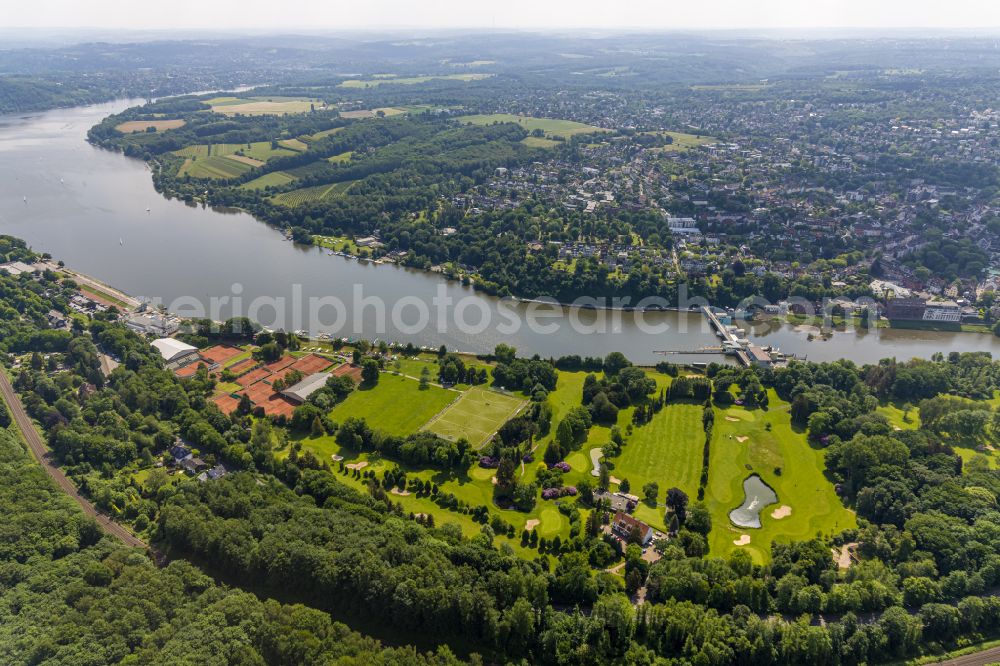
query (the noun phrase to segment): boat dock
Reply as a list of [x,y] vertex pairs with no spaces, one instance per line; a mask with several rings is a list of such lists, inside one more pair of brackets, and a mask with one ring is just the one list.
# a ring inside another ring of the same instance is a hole
[[764,348],[750,343],[748,339],[737,335],[743,331],[723,321],[711,306],[702,306],[701,310],[717,334],[722,340],[722,345],[718,347],[704,347],[698,350],[688,351],[658,350],[653,352],[659,354],[677,354],[681,355],[698,354],[711,354],[722,353],[735,356],[743,366],[772,367],[775,363],[778,352],[769,348]]

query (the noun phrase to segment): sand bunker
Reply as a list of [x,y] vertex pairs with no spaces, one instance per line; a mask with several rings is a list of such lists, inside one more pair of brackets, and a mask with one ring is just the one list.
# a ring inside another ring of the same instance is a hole
[[734,540],[733,543],[738,546],[742,546],[746,545],[750,543],[751,539],[750,535],[746,534],[742,534],[739,539]]
[[410,492],[405,490],[401,490],[397,487],[393,487],[390,491],[392,494],[400,496],[406,496],[410,495]]
[[621,480],[614,476],[610,476],[609,479],[610,483],[617,485],[621,483]]
[[352,470],[359,470],[364,468],[370,464],[366,461],[362,461],[360,462],[347,464],[345,467]]
[[335,462],[339,462],[343,460],[344,458],[343,456],[336,454],[331,454],[331,459]]
[[724,420],[731,422],[738,422],[741,420],[738,418],[730,416],[726,416]]
[[491,477],[491,481],[492,485],[497,485],[498,483],[496,476],[492,476],[494,477]]
[[792,511],[791,507],[787,505],[783,505],[771,512],[771,517],[774,519],[779,520],[791,515]]
[[590,455],[592,466],[591,475],[598,478],[600,474],[600,460],[604,453],[601,447],[590,449]]
[[528,519],[525,525],[525,531],[531,531],[540,524],[540,519]]
[[749,439],[749,437],[745,436],[736,436],[735,438],[739,443],[743,443]]

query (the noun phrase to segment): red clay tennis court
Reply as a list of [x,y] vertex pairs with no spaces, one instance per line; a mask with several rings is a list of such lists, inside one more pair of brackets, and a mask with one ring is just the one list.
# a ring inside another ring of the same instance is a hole
[[252,369],[257,365],[257,361],[251,358],[249,358],[238,362],[229,367],[228,369],[233,375],[238,376]]
[[261,404],[275,393],[273,389],[268,383],[262,382],[258,382],[240,391],[239,394],[246,394],[254,404]]
[[213,398],[212,401],[224,414],[231,414],[238,407],[240,400],[229,394],[225,394]]
[[355,366],[349,363],[344,363],[333,370],[332,373],[335,376],[350,376],[355,382],[360,382],[361,378],[361,369],[359,366]]
[[205,365],[205,363],[198,361],[200,362],[194,362],[175,370],[175,376],[182,378],[194,376],[199,368]]
[[213,364],[220,364],[244,352],[239,348],[226,345],[216,345],[200,352],[201,356]]
[[237,378],[235,382],[243,387],[247,387],[267,377],[271,377],[272,372],[265,368],[259,368]]
[[332,362],[325,358],[314,354],[308,354],[295,361],[290,367],[300,371],[305,375],[309,375],[321,371],[330,366]]
[[285,355],[276,361],[263,366],[272,372],[276,372],[290,366],[295,362],[294,358],[288,355]]

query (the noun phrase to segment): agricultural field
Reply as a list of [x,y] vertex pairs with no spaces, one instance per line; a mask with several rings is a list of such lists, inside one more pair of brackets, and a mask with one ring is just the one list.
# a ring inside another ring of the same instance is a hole
[[281,157],[294,155],[295,151],[280,147],[274,147],[271,142],[265,141],[260,142],[255,142],[251,143],[249,148],[242,146],[240,151],[246,156],[263,161],[267,161],[275,157]]
[[186,122],[182,119],[168,119],[164,120],[142,120],[128,121],[120,124],[115,127],[116,131],[126,134],[141,132],[146,132],[150,127],[154,128],[155,132],[161,132],[182,127]]
[[[344,129],[343,127],[338,127],[330,129],[321,131],[311,135],[308,138],[309,141],[317,141],[328,136],[330,136]],[[304,140],[306,140],[306,137],[300,137]]]
[[391,107],[382,107],[374,109],[365,109],[349,111],[342,111],[338,113],[342,118],[353,119],[364,119],[373,118],[381,115],[387,117],[395,115],[399,115],[408,112],[404,109]]
[[[832,484],[824,475],[824,450],[810,446],[805,434],[791,426],[788,403],[769,390],[769,410],[750,411],[738,406],[716,410],[710,454],[709,478],[705,501],[712,515],[713,528],[709,536],[710,553],[723,558],[738,547],[748,551],[756,563],[767,561],[771,542],[808,539],[820,535],[825,538],[857,525],[854,514],[844,507]],[[762,527],[758,529],[736,528],[727,515],[744,501],[743,481],[754,472],[777,493],[777,503],[767,507],[760,513]],[[737,545],[743,534],[749,536],[749,544]]]
[[308,144],[296,138],[290,139],[282,140],[278,142],[279,146],[283,147],[296,152],[301,152],[308,149]]
[[332,410],[330,416],[337,423],[350,416],[366,419],[372,427],[395,435],[407,435],[415,432],[436,414],[440,412],[459,396],[457,392],[434,386],[421,389],[418,381],[389,373],[382,373],[377,385],[372,388],[360,388],[352,393]]
[[247,98],[225,97],[217,97],[205,101],[210,105],[213,112],[224,115],[234,115],[239,114],[252,116],[263,115],[281,115],[310,112],[311,110],[325,108],[325,103],[321,100],[315,99],[288,97],[253,97]]
[[326,158],[329,163],[341,163],[350,161],[350,160],[354,153],[353,151],[348,151],[346,152]]
[[301,204],[329,199],[345,194],[355,181],[344,181],[346,182],[328,184],[298,189],[277,195],[271,200],[276,204],[294,207]]
[[213,156],[202,158],[187,158],[178,171],[178,176],[188,176],[201,179],[227,179],[237,177],[251,170],[252,166],[241,161],[225,156]]
[[502,393],[479,385],[464,392],[459,400],[452,404],[423,428],[449,440],[457,440],[464,437],[475,447],[480,447],[508,420],[514,416],[525,404],[525,399],[514,395]]
[[579,134],[586,134],[598,132],[611,132],[608,130],[573,121],[547,118],[539,118],[519,116],[511,114],[489,114],[487,115],[476,115],[462,116],[456,119],[462,122],[477,125],[487,125],[504,122],[516,123],[529,132],[538,129],[545,133],[549,137],[555,136],[566,138]]
[[275,171],[263,175],[240,186],[240,189],[249,190],[259,190],[271,186],[277,187],[286,185],[295,181],[295,177],[283,171]]
[[453,80],[466,82],[488,78],[493,74],[477,73],[468,73],[464,74],[434,75],[411,77],[396,77],[392,75],[385,75],[369,79],[348,79],[338,85],[343,88],[370,88],[388,84],[403,85],[413,85],[435,80]]

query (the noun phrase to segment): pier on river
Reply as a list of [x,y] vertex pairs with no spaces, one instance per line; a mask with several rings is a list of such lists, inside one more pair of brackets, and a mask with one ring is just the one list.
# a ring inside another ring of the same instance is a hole
[[700,308],[704,315],[721,338],[723,343],[721,347],[707,347],[694,351],[657,351],[653,353],[662,354],[706,354],[723,353],[735,356],[740,363],[746,367],[754,366],[765,367],[772,367],[776,360],[772,352],[741,338],[737,337],[732,327],[722,321],[712,307],[707,305]]

